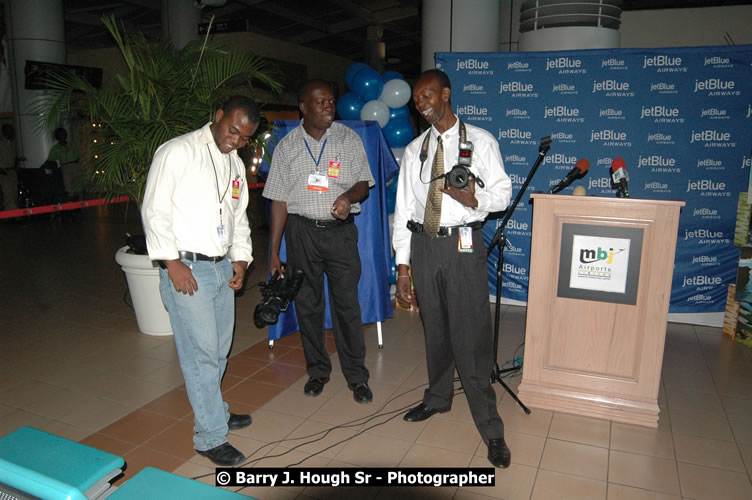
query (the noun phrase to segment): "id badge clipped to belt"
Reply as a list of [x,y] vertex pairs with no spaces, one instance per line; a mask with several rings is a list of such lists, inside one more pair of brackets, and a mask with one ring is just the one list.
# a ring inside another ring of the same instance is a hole
[[466,226],[459,228],[458,252],[463,253],[473,253],[472,228]]

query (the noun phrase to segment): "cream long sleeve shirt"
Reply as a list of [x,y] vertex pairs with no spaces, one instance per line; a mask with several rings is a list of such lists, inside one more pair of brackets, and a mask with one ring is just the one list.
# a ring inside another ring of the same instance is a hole
[[[490,133],[481,128],[466,124],[467,138],[474,146],[470,171],[483,180],[485,187],[481,189],[476,182],[475,195],[479,205],[475,209],[464,206],[446,194],[442,194],[441,226],[458,226],[485,219],[489,212],[503,211],[509,204],[512,191],[512,183],[505,171],[497,141]],[[407,228],[407,222],[411,220],[422,223],[429,186],[433,159],[437,146],[438,131],[432,126],[408,145],[404,152],[398,179],[392,243],[395,250],[395,264],[410,264],[410,242],[412,234]],[[458,162],[459,118],[453,126],[441,135],[444,146],[444,173],[449,172]],[[425,135],[431,133],[426,160],[421,171],[420,153]]]
[[[204,127],[173,139],[160,146],[155,153],[147,180],[145,195],[141,211],[149,256],[154,260],[170,260],[179,258],[179,250],[195,252],[210,256],[221,256],[229,252],[232,261],[252,262],[252,246],[246,209],[248,204],[248,187],[243,163],[235,151],[224,154],[217,148],[208,122]],[[226,238],[220,236],[218,228],[223,225]]]

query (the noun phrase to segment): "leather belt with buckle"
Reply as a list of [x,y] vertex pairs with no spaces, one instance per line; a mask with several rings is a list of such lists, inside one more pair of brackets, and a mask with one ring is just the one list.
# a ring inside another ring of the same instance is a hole
[[351,213],[348,217],[344,220],[336,219],[328,220],[324,220],[312,219],[296,214],[290,214],[296,217],[302,222],[307,225],[318,228],[330,228],[339,226],[353,222],[353,217]]
[[[484,225],[484,221],[476,221],[467,224],[454,226],[441,226],[438,231],[437,236],[442,237],[450,236],[458,233],[458,229],[464,227],[468,227],[474,230],[479,229]],[[424,227],[422,223],[415,222],[411,220],[407,222],[407,228],[414,233],[419,234],[424,232]]]
[[225,259],[227,255],[217,256],[215,257],[203,255],[205,254],[186,251],[179,251],[179,258],[194,261],[207,261],[215,263],[221,261]]

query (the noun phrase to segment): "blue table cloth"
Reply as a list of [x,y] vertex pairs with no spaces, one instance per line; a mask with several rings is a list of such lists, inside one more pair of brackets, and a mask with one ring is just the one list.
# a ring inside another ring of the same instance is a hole
[[[398,171],[399,167],[377,122],[373,121],[351,121],[347,120],[338,122],[353,129],[361,137],[376,185],[371,189],[368,197],[361,205],[361,212],[355,219],[359,234],[358,247],[361,259],[362,271],[358,291],[363,323],[374,323],[392,317],[392,311],[389,280],[391,269],[390,229],[388,224],[387,201],[387,183]],[[280,314],[279,321],[268,328],[269,340],[275,340],[299,330],[293,302],[286,313]],[[278,128],[269,144],[271,154],[275,144],[301,122],[295,120],[275,121],[274,125]],[[327,288],[326,294],[326,329],[332,328]],[[263,162],[259,169],[259,175],[265,179],[269,170],[269,163]],[[283,236],[280,251],[281,261],[286,262],[286,250],[285,241]]]

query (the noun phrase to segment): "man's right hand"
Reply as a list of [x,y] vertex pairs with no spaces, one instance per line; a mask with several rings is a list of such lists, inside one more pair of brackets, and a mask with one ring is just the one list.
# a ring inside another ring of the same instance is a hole
[[408,273],[408,266],[402,264],[398,266],[397,274],[396,295],[398,300],[404,304],[408,304],[414,308],[418,308],[417,298],[412,292],[412,286],[411,279]]
[[198,287],[197,282],[192,274],[191,269],[179,260],[175,259],[176,260],[168,260],[164,261],[168,272],[169,277],[173,284],[177,292],[179,292],[193,296],[194,292],[198,291]]
[[273,253],[270,255],[269,270],[270,274],[273,278],[276,272],[279,272],[279,278],[284,277],[285,272],[285,268],[282,264],[278,253]]

